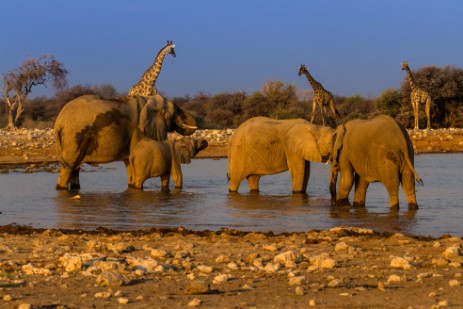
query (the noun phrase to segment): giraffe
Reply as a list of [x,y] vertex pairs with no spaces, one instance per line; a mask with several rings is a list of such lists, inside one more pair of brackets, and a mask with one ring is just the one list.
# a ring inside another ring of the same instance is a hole
[[339,122],[339,117],[341,117],[338,111],[335,107],[335,103],[334,96],[328,91],[318,82],[314,79],[308,71],[305,65],[300,65],[298,75],[300,76],[304,73],[314,92],[313,97],[311,121],[313,123],[315,112],[317,105],[319,106],[321,112],[323,125],[325,125],[325,116],[326,106],[329,105],[333,113],[337,125]]
[[423,90],[417,86],[408,64],[408,63],[404,62],[400,64],[402,69],[403,70],[407,71],[407,77],[409,85],[411,89],[410,97],[413,110],[414,114],[414,130],[419,130],[418,119],[419,105],[424,102],[425,105],[425,110],[427,118],[427,130],[431,129],[430,120],[430,108],[432,101],[432,99],[428,92]]
[[132,95],[149,96],[156,95],[157,91],[155,84],[157,78],[160,73],[163,61],[166,55],[171,54],[174,58],[176,55],[174,49],[175,45],[171,41],[167,41],[167,43],[159,52],[156,57],[155,61],[152,66],[145,71],[140,81],[129,89],[128,95]]

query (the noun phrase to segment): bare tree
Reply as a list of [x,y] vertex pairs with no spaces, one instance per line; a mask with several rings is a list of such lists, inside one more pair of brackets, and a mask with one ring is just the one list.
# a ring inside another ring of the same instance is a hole
[[8,123],[7,128],[15,128],[19,126],[24,112],[24,103],[34,86],[42,85],[46,86],[51,83],[52,87],[56,90],[60,90],[66,87],[67,83],[67,71],[61,63],[55,60],[53,56],[43,55],[36,59],[32,57],[27,59],[17,68],[7,73],[2,76],[4,86],[2,90],[4,99],[7,106],[8,114]]

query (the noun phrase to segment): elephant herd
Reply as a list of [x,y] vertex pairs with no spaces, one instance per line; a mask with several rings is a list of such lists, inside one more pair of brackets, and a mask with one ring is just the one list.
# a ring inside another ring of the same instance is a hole
[[[276,120],[264,117],[254,117],[242,123],[230,140],[228,154],[229,192],[236,192],[245,178],[251,191],[259,191],[259,177],[289,170],[291,176],[293,192],[306,193],[310,174],[310,162],[331,162],[329,186],[332,202],[338,205],[349,205],[348,196],[355,183],[353,206],[364,206],[367,188],[370,182],[382,182],[387,189],[391,209],[399,207],[398,193],[400,183],[410,209],[417,209],[415,190],[415,181],[422,183],[414,168],[414,157],[413,146],[405,128],[389,116],[382,115],[370,120],[352,120],[334,129],[313,124],[303,119]],[[59,153],[60,170],[56,189],[80,189],[79,174],[80,168],[84,163],[93,164],[123,161],[127,169],[128,186],[141,189],[145,180],[151,177],[161,177],[163,191],[168,189],[170,176],[173,178],[175,187],[182,188],[181,163],[187,163],[200,151],[209,146],[205,139],[184,138],[174,141],[167,139],[167,133],[175,131],[184,136],[192,135],[197,128],[194,117],[161,95],[147,96],[131,95],[113,99],[104,99],[94,95],[85,95],[72,100],[63,107],[56,120],[54,127]],[[339,186],[337,179],[340,172]]]

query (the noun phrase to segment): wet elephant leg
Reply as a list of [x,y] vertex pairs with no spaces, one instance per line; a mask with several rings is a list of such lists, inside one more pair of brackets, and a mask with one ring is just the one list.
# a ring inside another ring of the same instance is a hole
[[336,201],[339,206],[350,205],[348,199],[348,197],[354,183],[354,172],[353,168],[350,164],[350,162],[345,162],[340,164],[341,167],[340,172],[341,175],[340,178],[339,186],[337,194],[337,201]]
[[80,183],[79,176],[80,168],[77,168],[77,169],[71,172],[70,177],[70,182],[69,180],[70,185],[70,189],[72,190],[76,190],[80,189]]
[[168,175],[162,175],[161,177],[162,191],[165,192],[169,191],[169,186],[170,174],[166,174]]
[[128,187],[133,187],[135,183],[134,171],[133,167],[130,163],[128,159],[124,159],[126,160],[123,160],[124,164],[125,164],[127,173]]
[[71,176],[71,172],[69,168],[64,167],[63,164],[60,164],[60,168],[59,175],[56,187],[57,190],[67,190],[68,188],[69,180]]
[[405,167],[401,178],[402,186],[404,194],[408,204],[409,210],[413,210],[418,209],[417,200],[416,202],[415,184],[415,180],[413,172],[407,167]]
[[259,175],[249,175],[247,178],[248,183],[249,185],[250,191],[257,192],[259,192],[259,181],[261,176]]
[[362,178],[356,173],[355,176],[354,202],[353,205],[355,207],[364,207],[365,205],[366,198],[366,194],[369,183]]
[[390,179],[387,181],[382,182],[385,185],[387,192],[388,190],[390,207],[392,209],[399,209],[399,200],[398,196],[399,184],[398,176],[396,176],[395,179]]
[[310,176],[310,162],[306,161],[295,154],[291,153],[287,153],[287,163],[289,171],[291,176],[292,182],[292,193],[305,193],[306,191]]

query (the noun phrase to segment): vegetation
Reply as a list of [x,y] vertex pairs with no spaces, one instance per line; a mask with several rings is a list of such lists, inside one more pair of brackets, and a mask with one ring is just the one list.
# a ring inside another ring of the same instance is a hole
[[[260,90],[249,94],[241,92],[221,93],[212,95],[200,92],[192,96],[176,97],[172,99],[175,103],[192,113],[197,119],[199,127],[212,129],[235,128],[247,119],[256,116],[265,116],[278,119],[299,118],[309,119],[312,105],[312,91],[297,89],[294,85],[279,81],[270,80],[266,82]],[[429,92],[434,101],[431,110],[431,123],[433,128],[450,127],[463,127],[463,69],[451,67],[432,67],[421,68],[413,72],[417,84],[423,89]],[[92,86],[84,85],[77,85],[70,88],[63,88],[63,84],[58,84],[57,91],[54,97],[39,97],[31,99],[26,99],[32,86],[44,83],[55,76],[49,71],[39,80],[29,80],[29,89],[17,79],[21,87],[17,86],[10,89],[28,89],[20,99],[23,104],[22,111],[24,120],[21,125],[29,128],[44,127],[51,127],[56,116],[65,103],[83,94],[95,94],[108,98],[115,97],[119,95],[114,87],[108,84]],[[410,90],[405,74],[400,89],[386,89],[376,98],[369,98],[358,95],[346,97],[339,95],[335,97],[337,108],[341,115],[341,123],[356,118],[369,118],[382,114],[388,114],[409,128],[413,126],[413,114],[410,102]],[[12,102],[15,97],[6,97],[4,89],[4,99],[0,101],[0,126],[10,126],[8,118],[10,107],[8,101]],[[331,110],[327,108],[325,113],[327,125],[336,126]],[[425,127],[425,119],[424,106],[420,106],[420,127]],[[66,72],[60,63],[59,67],[64,75],[57,74],[56,78],[63,78]],[[315,119],[315,123],[322,123],[318,110]],[[46,61],[56,61],[52,58],[39,58],[42,64]],[[17,70],[14,76],[21,76],[21,70]]]

